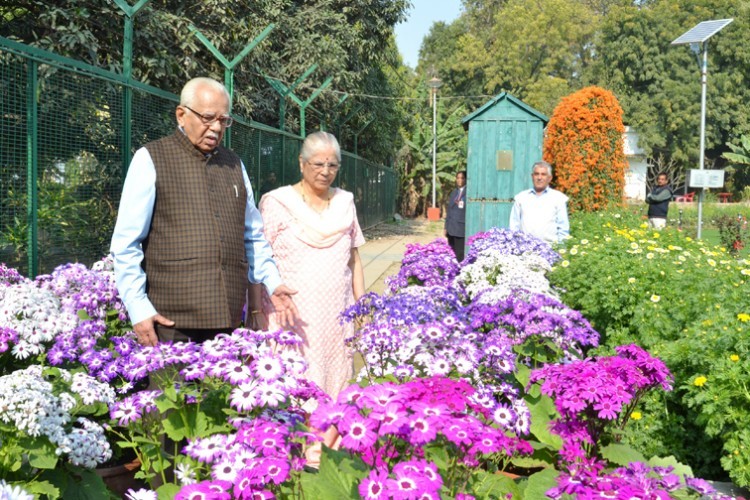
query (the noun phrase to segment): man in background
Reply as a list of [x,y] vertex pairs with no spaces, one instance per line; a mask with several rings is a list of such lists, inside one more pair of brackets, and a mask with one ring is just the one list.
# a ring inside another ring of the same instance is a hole
[[450,193],[447,208],[447,212],[444,229],[444,235],[447,239],[456,256],[457,260],[460,262],[464,259],[465,237],[465,225],[466,203],[465,189],[466,183],[466,171],[459,171],[456,176],[456,188]]
[[552,168],[550,164],[541,160],[533,165],[532,178],[533,188],[519,193],[514,197],[514,203],[510,215],[509,226],[511,230],[520,231],[530,234],[552,244],[561,243],[569,234],[569,224],[567,208],[568,197],[559,191],[549,187],[552,177]]
[[649,205],[647,214],[650,227],[657,230],[663,229],[666,225],[667,216],[669,204],[674,194],[668,184],[668,177],[666,173],[662,172],[657,175],[656,186],[646,197],[646,201]]

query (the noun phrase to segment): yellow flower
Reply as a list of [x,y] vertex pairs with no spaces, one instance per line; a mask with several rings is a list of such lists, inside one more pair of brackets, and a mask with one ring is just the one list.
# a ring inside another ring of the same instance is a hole
[[636,282],[636,278],[632,277],[630,277],[629,279],[628,277],[628,282],[631,283],[631,284]]
[[653,238],[657,239],[660,238],[660,234],[658,232],[654,232],[656,233],[653,233]]
[[561,264],[562,267],[565,268],[569,266],[570,265],[569,261],[565,260],[563,260]]
[[652,295],[650,299],[650,300],[655,303],[659,302],[661,298],[659,295],[653,294]]
[[572,247],[569,252],[571,255],[575,255],[578,254],[578,250],[577,247]]
[[635,242],[631,242],[630,247],[630,248],[634,249],[634,250],[639,248],[638,244]]
[[648,224],[646,223],[642,223],[639,227],[642,229],[646,229],[648,228]]
[[652,259],[654,258],[654,254],[651,252],[650,252],[646,254],[646,258],[648,259]]
[[631,413],[631,418],[634,420],[639,420],[643,417],[642,416],[641,412],[635,411]]
[[750,321],[750,314],[742,313],[741,313],[737,315],[738,320],[743,321],[741,322],[746,322]]
[[589,243],[589,240],[585,239],[583,239],[579,242],[584,245],[585,245]]
[[746,275],[750,275],[750,269],[742,269],[741,272],[741,274]]
[[707,261],[710,266],[715,267],[716,265],[716,261],[712,259],[708,259]]
[[739,357],[737,354],[734,354],[730,355],[730,360],[734,362],[738,362],[740,358]]
[[702,387],[707,381],[707,378],[704,376],[698,376],[694,381],[694,385],[698,387]]

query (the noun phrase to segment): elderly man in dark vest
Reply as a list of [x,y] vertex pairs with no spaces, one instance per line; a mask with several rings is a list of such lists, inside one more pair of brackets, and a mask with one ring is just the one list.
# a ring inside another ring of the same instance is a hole
[[153,346],[159,341],[182,340],[205,341],[219,332],[229,332],[240,325],[248,282],[265,284],[283,324],[293,324],[298,312],[290,296],[296,293],[282,283],[270,246],[263,236],[261,217],[256,207],[248,177],[240,158],[220,144],[225,131],[232,123],[229,112],[229,95],[222,84],[209,78],[195,78],[184,85],[176,111],[179,128],[172,135],[147,144],[135,153],[125,180],[116,224],[111,244],[117,287],[130,316],[138,340],[142,345]]

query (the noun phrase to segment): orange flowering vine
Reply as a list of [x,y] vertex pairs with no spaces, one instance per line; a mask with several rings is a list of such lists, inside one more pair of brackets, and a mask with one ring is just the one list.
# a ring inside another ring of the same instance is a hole
[[555,109],[546,129],[543,158],[554,167],[555,187],[569,196],[569,207],[571,211],[593,211],[602,210],[622,202],[627,165],[623,147],[624,126],[622,119],[623,113],[616,96],[607,90],[592,85],[563,98]]

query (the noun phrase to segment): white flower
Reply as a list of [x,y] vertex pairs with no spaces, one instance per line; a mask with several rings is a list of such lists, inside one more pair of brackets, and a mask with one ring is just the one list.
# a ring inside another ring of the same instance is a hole
[[479,294],[488,290],[493,290],[493,299],[502,299],[506,297],[515,289],[522,289],[554,296],[545,274],[552,269],[550,264],[537,254],[529,253],[518,255],[509,255],[490,249],[480,253],[474,263],[463,267],[460,273],[455,279],[456,283],[463,286],[471,299],[476,298]]
[[0,499],[5,500],[34,500],[34,495],[28,493],[19,486],[15,486],[8,483],[4,480],[0,479]]
[[155,491],[149,490],[143,488],[136,491],[132,489],[128,489],[125,496],[126,500],[157,500],[158,496]]

